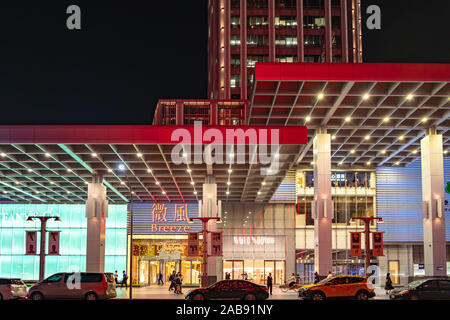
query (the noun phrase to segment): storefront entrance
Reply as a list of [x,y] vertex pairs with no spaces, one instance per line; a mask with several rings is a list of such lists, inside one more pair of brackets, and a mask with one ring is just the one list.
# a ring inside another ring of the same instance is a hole
[[274,284],[284,284],[285,280],[285,261],[275,260],[225,260],[223,263],[223,279],[227,278],[225,273],[229,273],[231,279],[245,279],[258,284],[264,285],[270,272],[273,278]]

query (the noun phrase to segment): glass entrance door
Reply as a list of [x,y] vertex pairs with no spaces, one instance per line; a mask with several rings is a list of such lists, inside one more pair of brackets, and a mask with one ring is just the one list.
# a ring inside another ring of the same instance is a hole
[[159,271],[159,261],[150,261],[150,268],[149,273],[150,283],[152,284],[156,284],[157,282],[157,278]]
[[149,261],[141,260],[139,262],[139,266],[138,273],[139,271],[138,278],[139,279],[138,282],[140,284],[150,284],[149,273]]
[[165,262],[165,282],[167,283],[169,282],[169,278],[173,271],[177,272],[176,267],[176,263],[174,262]]

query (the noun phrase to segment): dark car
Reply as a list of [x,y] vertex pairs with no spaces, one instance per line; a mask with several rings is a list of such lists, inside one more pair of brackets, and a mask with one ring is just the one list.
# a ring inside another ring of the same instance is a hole
[[420,300],[450,300],[450,280],[445,278],[441,279],[435,278],[429,279],[422,279],[414,281],[403,287],[394,289],[390,293],[390,299]]
[[187,300],[199,300],[222,299],[222,300],[229,299],[258,300],[266,300],[269,296],[267,287],[243,280],[224,280],[215,283],[209,287],[196,289],[187,292],[185,298]]

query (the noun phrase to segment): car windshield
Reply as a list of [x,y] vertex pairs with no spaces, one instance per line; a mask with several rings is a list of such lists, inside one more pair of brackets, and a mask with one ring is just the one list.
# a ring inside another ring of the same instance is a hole
[[412,282],[407,285],[408,287],[412,288],[416,287],[420,285],[426,281],[428,280],[426,279],[420,279],[422,280],[417,280]]
[[326,283],[331,279],[328,278],[326,278],[322,280],[317,283],[318,285],[322,285]]

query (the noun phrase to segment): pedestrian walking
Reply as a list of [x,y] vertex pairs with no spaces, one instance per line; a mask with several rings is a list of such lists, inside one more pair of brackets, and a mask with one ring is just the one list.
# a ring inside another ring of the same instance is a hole
[[128,278],[126,273],[124,269],[122,277],[122,279],[121,287],[123,287],[125,284],[125,288],[127,288],[127,280]]
[[267,278],[267,287],[270,294],[271,296],[272,294],[273,284],[273,280],[272,275],[270,272]]
[[114,278],[116,286],[118,283],[118,271],[116,270],[114,274]]
[[169,279],[170,284],[169,289],[170,292],[171,290],[176,288],[175,287],[176,274],[175,269],[170,276]]
[[225,277],[226,280],[230,280],[231,278],[230,273],[226,272]]
[[387,273],[386,277],[385,286],[386,293],[387,295],[391,292],[390,291],[394,289],[392,285],[392,279],[390,277],[390,273]]
[[314,284],[318,283],[320,279],[318,272],[316,271],[314,274]]

